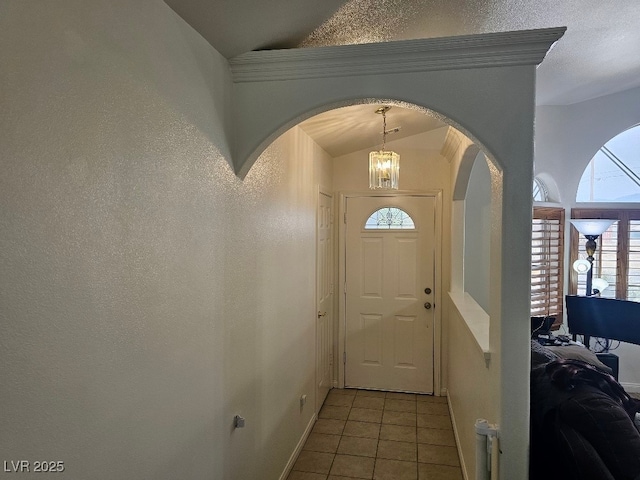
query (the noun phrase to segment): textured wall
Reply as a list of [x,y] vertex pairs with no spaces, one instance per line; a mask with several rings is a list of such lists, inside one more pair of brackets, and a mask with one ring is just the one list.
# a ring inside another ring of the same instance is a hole
[[[228,166],[225,126],[231,87],[226,62],[161,1],[63,1],[1,2],[0,7],[0,133],[0,379],[0,449],[4,460],[61,460],[66,470],[56,478],[83,479],[142,478],[278,478],[311,416],[311,407],[301,412],[297,400],[305,392],[313,406],[314,345],[315,191],[314,168],[330,179],[328,159],[319,170],[311,158],[323,155],[303,133],[290,131],[264,154],[242,183]],[[237,412],[247,417],[246,429],[231,431],[232,416]]]
[[[492,423],[497,422],[497,414],[494,400],[498,393],[490,387],[492,374],[490,366],[485,361],[483,352],[469,327],[469,319],[464,317],[458,310],[452,300],[448,297],[449,309],[449,347],[448,351],[449,367],[449,381],[448,385],[450,401],[452,410],[452,419],[455,425],[462,460],[468,478],[475,478],[476,464],[475,430],[474,426],[477,419],[483,418]],[[467,310],[467,314],[474,309],[470,305],[471,301],[463,305]]]

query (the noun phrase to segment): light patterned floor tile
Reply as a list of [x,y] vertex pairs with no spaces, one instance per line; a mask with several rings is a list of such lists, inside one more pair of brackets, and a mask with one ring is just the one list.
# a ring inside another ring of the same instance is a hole
[[317,433],[311,433],[307,439],[303,447],[303,450],[332,453],[336,453],[341,437],[340,435],[332,435]]
[[411,442],[416,443],[416,428],[414,427],[394,425],[382,425],[380,431],[380,439],[383,440],[400,441]]
[[418,461],[422,463],[427,463],[444,465],[455,466],[459,467],[460,465],[457,449],[455,447],[435,445],[425,444],[418,444]]
[[346,420],[329,419],[319,418],[316,422],[313,428],[312,432],[317,433],[341,435],[345,427]]
[[374,475],[374,480],[418,480],[417,462],[407,462],[396,460],[391,460],[378,458],[376,461]]
[[313,473],[328,474],[334,460],[334,454],[318,452],[304,451],[303,449],[300,453],[293,467],[294,471],[312,472]]
[[403,393],[397,392],[389,392],[385,395],[387,399],[408,400],[415,401],[416,399],[416,394]]
[[419,480],[463,480],[462,470],[458,467],[442,465],[418,463]]
[[417,461],[417,444],[415,443],[390,441],[386,440],[380,440],[378,444],[377,458],[381,458],[415,462]]
[[380,423],[381,421],[383,411],[381,410],[368,409],[356,408],[351,408],[348,418],[348,420],[365,422]]
[[343,435],[347,436],[364,437],[369,438],[373,438],[377,439],[379,437],[380,429],[380,424],[367,422],[347,421],[343,431]]
[[385,399],[381,397],[360,396],[356,396],[352,405],[352,407],[357,408],[374,409],[379,410],[383,410],[385,406]]
[[373,475],[375,458],[345,455],[337,454],[334,460],[329,474],[333,475],[357,478],[371,479]]
[[340,420],[347,420],[350,411],[350,407],[338,406],[324,405],[320,411],[319,418],[333,419]]
[[384,409],[389,411],[402,412],[416,413],[416,401],[399,400],[386,398],[384,404]]
[[410,426],[416,427],[417,418],[415,413],[399,412],[389,411],[385,410],[382,419],[382,424],[388,424]]
[[452,425],[449,416],[437,415],[421,414],[417,414],[417,426],[421,428],[429,428],[448,429],[452,429]]
[[448,404],[444,403],[424,402],[416,402],[417,409],[417,413],[425,414],[438,415],[449,415],[449,411]]
[[327,396],[325,400],[324,405],[337,406],[344,406],[351,407],[354,400],[355,396],[340,394],[331,392]]
[[378,440],[373,438],[355,437],[343,436],[338,446],[337,453],[341,454],[371,457],[375,457],[377,450]]
[[307,472],[292,471],[287,478],[287,480],[326,480],[328,475],[315,473]]
[[422,443],[447,446],[456,446],[454,434],[452,430],[442,429],[418,428],[417,433],[417,439],[418,443]]

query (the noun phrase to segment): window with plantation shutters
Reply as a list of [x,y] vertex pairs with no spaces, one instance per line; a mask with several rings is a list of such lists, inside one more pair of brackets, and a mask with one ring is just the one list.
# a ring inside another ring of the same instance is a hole
[[[640,210],[631,208],[627,209],[598,208],[574,208],[571,212],[572,218],[581,219],[613,219],[617,220],[612,226],[597,239],[597,249],[594,255],[593,272],[593,278],[603,278],[609,286],[600,293],[601,297],[631,300],[640,302]],[[571,230],[570,262],[586,256],[584,247],[585,239],[573,226]],[[579,275],[571,270],[569,293],[584,295],[585,289],[585,275]]]
[[531,283],[531,316],[555,316],[558,322],[562,322],[563,299],[563,261],[564,209],[560,208],[540,207],[534,207],[532,227]]

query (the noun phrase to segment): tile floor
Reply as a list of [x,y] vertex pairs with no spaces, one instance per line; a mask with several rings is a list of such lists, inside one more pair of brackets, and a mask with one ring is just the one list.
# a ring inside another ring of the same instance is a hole
[[347,389],[332,389],[329,394],[320,412],[319,417],[300,454],[287,480],[336,480],[359,479],[390,480],[463,480],[447,404],[445,397]]

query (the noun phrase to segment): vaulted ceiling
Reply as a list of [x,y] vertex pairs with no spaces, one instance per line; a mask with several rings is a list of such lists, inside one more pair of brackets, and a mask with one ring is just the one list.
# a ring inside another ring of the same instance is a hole
[[[215,48],[228,58],[256,49],[290,48],[363,43],[566,26],[567,33],[550,52],[538,69],[537,105],[567,105],[640,86],[640,1],[634,0],[311,0],[164,0]],[[373,107],[361,114],[372,116]]]

